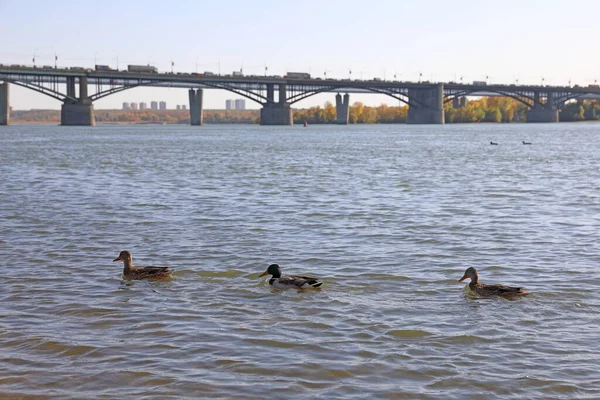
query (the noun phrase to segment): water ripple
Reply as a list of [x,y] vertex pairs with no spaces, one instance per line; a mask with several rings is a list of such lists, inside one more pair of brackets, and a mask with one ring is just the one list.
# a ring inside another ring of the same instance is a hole
[[[112,398],[169,399],[196,397],[248,399],[331,399],[596,398],[600,396],[598,328],[600,310],[597,229],[600,217],[596,124],[556,124],[552,125],[402,126],[366,126],[297,128],[152,126],[76,128],[37,126],[1,126],[0,167],[0,256],[4,263],[0,316],[0,398]],[[498,282],[526,287],[534,295],[515,301],[470,298],[458,280],[469,265],[478,267],[483,282]],[[259,274],[276,261],[286,273],[318,275],[324,282],[322,290],[297,292],[272,289]],[[168,265],[175,269],[172,280],[128,282],[121,278],[122,265],[111,261],[124,249],[132,251],[136,265]],[[489,131],[508,145],[490,150]],[[126,159],[115,158],[124,142],[133,148]],[[525,136],[537,146],[519,146]]]

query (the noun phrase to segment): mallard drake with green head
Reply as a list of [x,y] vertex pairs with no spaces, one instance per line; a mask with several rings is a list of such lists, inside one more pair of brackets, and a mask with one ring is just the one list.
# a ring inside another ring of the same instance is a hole
[[260,277],[268,275],[273,276],[268,280],[269,284],[278,289],[288,289],[292,288],[297,289],[318,288],[323,284],[317,278],[306,276],[281,276],[281,267],[277,264],[271,264],[264,273],[261,274]]
[[462,278],[457,282],[461,282],[468,278],[470,279],[469,288],[477,295],[481,297],[488,297],[499,296],[505,298],[513,298],[530,295],[528,294],[530,293],[519,287],[514,287],[497,284],[487,284],[479,283],[478,278],[479,280],[477,268],[469,267],[465,272]]
[[123,274],[126,279],[138,280],[145,279],[161,279],[168,278],[173,271],[167,267],[157,267],[153,266],[139,267],[133,266],[132,261],[132,254],[128,251],[121,251],[118,257],[113,260],[113,262],[122,261],[124,262],[124,267]]

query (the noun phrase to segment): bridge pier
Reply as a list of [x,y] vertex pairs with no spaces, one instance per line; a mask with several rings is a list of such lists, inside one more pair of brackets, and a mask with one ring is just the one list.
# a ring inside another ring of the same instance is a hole
[[5,83],[0,84],[0,125],[9,125],[10,119],[9,93],[9,86],[8,82],[3,82]]
[[79,102],[66,102],[61,105],[61,125],[66,126],[95,126],[95,116],[93,104],[89,101],[85,102],[77,101]]
[[337,124],[343,125],[347,125],[349,122],[349,100],[350,96],[347,92],[342,99],[340,92],[336,96],[336,118]]
[[260,112],[260,125],[293,125],[293,115],[292,110],[289,104],[287,103],[282,104],[278,103],[269,103],[264,105]]
[[[69,99],[65,101],[61,107],[61,125],[68,126],[93,126],[96,124],[93,104],[88,95],[88,77],[79,77],[79,96],[75,102]],[[74,77],[71,81],[69,76],[67,79],[67,93],[73,97],[75,97],[75,82]]]
[[189,93],[189,102],[190,118],[190,122],[192,126],[198,126],[203,125],[203,89],[199,89],[195,90],[190,88]]
[[540,106],[535,106],[527,112],[527,122],[536,123],[546,123],[559,122],[559,112],[557,109],[549,108],[544,108]]
[[409,107],[407,119],[407,124],[445,124],[443,105],[444,84],[438,84],[424,88],[409,88],[408,92],[408,96],[414,105]]
[[540,100],[541,94],[538,90],[534,94],[534,101],[533,106],[527,113],[527,122],[538,123],[546,123],[559,122],[559,112],[558,108],[555,103],[555,94],[552,92],[547,92],[547,99],[545,104],[542,104]]
[[267,97],[268,101],[261,110],[260,115],[260,125],[293,125],[293,113],[290,105],[287,101],[287,84],[278,84],[279,100],[278,104],[274,102],[274,86],[270,83],[267,87]]

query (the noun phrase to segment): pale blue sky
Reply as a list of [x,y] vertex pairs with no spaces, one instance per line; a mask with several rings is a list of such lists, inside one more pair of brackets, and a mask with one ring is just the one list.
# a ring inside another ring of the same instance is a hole
[[[488,76],[492,82],[511,83],[518,77],[520,83],[540,83],[543,76],[548,84],[588,84],[600,79],[600,0],[582,0],[575,2],[552,0],[505,0],[501,2],[472,1],[334,0],[276,1],[270,0],[180,1],[134,0],[75,1],[65,0],[0,0],[0,64],[30,64],[35,52],[37,64],[53,65],[56,52],[59,65],[93,67],[94,62],[116,66],[123,68],[128,64],[151,64],[167,72],[173,59],[176,71],[207,70],[224,73],[242,68],[246,74],[263,74],[266,63],[270,74],[284,75],[286,71],[307,71],[314,76],[347,77],[351,68],[353,78],[394,77],[405,80],[417,80],[420,72],[426,80],[441,81],[458,80],[463,77],[464,81],[481,80]],[[96,103],[96,108],[120,108],[122,101],[166,100],[170,106],[188,103],[185,89],[156,89],[140,88],[110,96]],[[44,108],[60,108],[59,101],[12,85],[11,104],[15,109]],[[205,98],[205,108],[223,108],[225,99],[235,97],[225,92],[207,91]],[[384,102],[396,105],[394,99],[373,95],[353,95],[352,100],[375,105]],[[297,104],[300,108],[333,100],[333,95],[321,95]]]

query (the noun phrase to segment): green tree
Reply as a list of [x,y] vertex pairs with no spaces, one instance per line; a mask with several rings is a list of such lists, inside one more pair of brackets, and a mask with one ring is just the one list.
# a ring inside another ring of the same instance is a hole
[[490,108],[492,109],[487,109],[485,112],[485,117],[483,118],[483,122],[491,122],[498,123],[502,121],[502,114],[499,108]]

